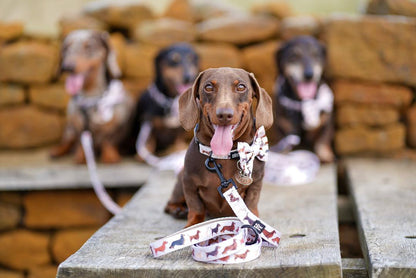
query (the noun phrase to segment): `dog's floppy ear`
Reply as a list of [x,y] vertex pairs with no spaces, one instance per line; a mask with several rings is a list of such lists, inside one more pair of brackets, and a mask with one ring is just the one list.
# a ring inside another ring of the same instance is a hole
[[179,101],[179,116],[181,124],[185,130],[189,131],[193,129],[198,122],[199,122],[200,112],[198,101],[199,96],[198,94],[199,90],[199,86],[201,78],[204,72],[200,72],[198,76],[194,82],[193,86],[186,91],[180,96]]
[[116,78],[119,78],[121,75],[121,71],[118,65],[115,52],[113,50],[110,44],[110,40],[109,35],[107,32],[101,32],[100,36],[99,37],[107,52],[106,59],[105,64],[106,62],[106,75],[109,80]]
[[257,100],[257,105],[255,113],[256,123],[256,128],[263,126],[266,130],[270,128],[273,123],[273,119],[272,100],[268,93],[264,89],[260,87],[253,73],[249,73],[249,75],[254,92],[254,96]]

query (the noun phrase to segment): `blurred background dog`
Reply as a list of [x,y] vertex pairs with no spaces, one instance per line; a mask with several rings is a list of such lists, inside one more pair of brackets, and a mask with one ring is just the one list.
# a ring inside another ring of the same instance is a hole
[[323,80],[323,76],[326,60],[326,50],[324,46],[314,38],[309,36],[298,36],[288,41],[278,49],[275,56],[278,69],[280,74],[276,81],[275,88],[275,114],[276,118],[275,125],[278,135],[278,139],[282,142],[271,149],[275,151],[282,151],[289,135],[295,135],[299,142],[299,148],[305,148],[314,151],[318,156],[322,162],[331,162],[335,159],[331,146],[333,135],[333,94],[331,90]]
[[178,43],[160,50],[154,61],[155,73],[155,80],[141,96],[137,104],[134,125],[134,132],[137,136],[136,149],[140,157],[150,164],[156,163],[157,157],[154,155],[162,155],[188,147],[185,141],[185,132],[181,126],[179,120],[179,116],[178,99],[181,94],[191,87],[199,71],[199,58],[195,51],[190,45],[183,43]]
[[50,153],[51,157],[58,157],[68,153],[75,147],[75,162],[80,163],[85,163],[85,155],[79,141],[80,135],[84,130],[89,130],[92,134],[95,149],[101,153],[101,162],[110,163],[118,162],[120,158],[118,144],[121,143],[128,131],[133,105],[132,100],[124,90],[122,83],[117,79],[121,74],[116,62],[115,56],[110,47],[108,33],[89,30],[79,30],[70,33],[64,40],[62,47],[60,72],[67,74],[65,86],[66,91],[72,96],[67,108],[67,124],[60,144],[52,149]]

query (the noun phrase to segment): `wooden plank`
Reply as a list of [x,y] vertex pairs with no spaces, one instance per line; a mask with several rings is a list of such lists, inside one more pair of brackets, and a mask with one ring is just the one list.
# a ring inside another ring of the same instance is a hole
[[[37,150],[15,151],[4,151],[0,152],[0,190],[7,190],[11,191],[20,190],[70,189],[79,188],[91,188],[90,179],[86,165],[80,165],[74,164],[71,156],[53,160],[48,157],[48,149],[35,149]],[[98,174],[104,186],[113,188],[122,187],[138,187],[145,183],[151,171],[151,167],[133,160],[132,158],[124,158],[121,163],[111,165],[98,163],[97,168]]]
[[350,191],[352,195],[357,216],[357,223],[364,255],[371,277],[416,277],[416,161],[411,161],[364,159],[352,159],[347,161],[347,172],[349,177]]
[[58,278],[77,277],[162,277],[171,275],[177,277],[332,277],[341,277],[341,264],[337,220],[335,169],[331,164],[322,168],[315,182],[307,185],[282,187],[266,184],[263,188],[259,207],[261,218],[282,232],[281,244],[279,248],[263,248],[261,258],[248,263],[232,265],[214,265],[199,263],[192,260],[189,249],[179,251],[157,259],[153,259],[148,244],[156,239],[180,230],[185,225],[185,221],[176,220],[163,213],[163,208],[170,195],[175,179],[171,172],[161,172],[156,175],[152,175],[150,179],[126,206],[121,214],[116,216],[88,240],[82,248],[59,266]]
[[366,265],[364,259],[349,259],[343,258],[342,261],[342,270],[343,278],[367,278],[368,276]]
[[[86,165],[79,165],[59,163],[46,166],[36,167],[38,166],[5,167],[0,169],[0,190],[7,190],[11,191],[20,190],[35,190],[58,189],[87,188],[91,188],[91,184],[88,171]],[[125,161],[115,165],[107,165],[99,164],[97,167],[97,172],[100,179],[104,186],[113,188],[120,187],[137,187],[145,183],[151,171],[150,167],[143,164],[131,161]]]

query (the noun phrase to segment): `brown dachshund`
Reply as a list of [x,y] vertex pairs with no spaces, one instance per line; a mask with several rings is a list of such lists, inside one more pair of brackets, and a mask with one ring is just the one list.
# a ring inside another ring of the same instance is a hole
[[118,147],[128,130],[128,123],[131,119],[133,104],[130,98],[125,91],[121,82],[117,79],[120,75],[120,71],[116,63],[115,56],[110,47],[108,33],[89,30],[78,30],[70,33],[65,39],[62,46],[61,61],[61,71],[68,73],[66,80],[66,91],[72,96],[67,108],[67,122],[61,143],[50,151],[51,157],[58,157],[70,152],[72,148],[76,147],[75,159],[76,163],[85,163],[85,157],[79,141],[80,135],[83,130],[91,131],[95,148],[101,152],[101,162],[112,163],[120,160]]
[[[187,212],[187,226],[202,222],[207,214],[212,217],[229,216],[235,215],[226,201],[216,190],[220,183],[219,177],[205,168],[204,164],[209,155],[200,150],[210,145],[213,155],[229,157],[231,159],[216,159],[222,166],[222,173],[227,179],[232,178],[240,172],[237,166],[238,160],[229,155],[239,142],[244,142],[251,144],[258,128],[262,126],[268,129],[273,123],[272,100],[265,90],[260,87],[254,75],[241,69],[229,68],[217,68],[206,70],[199,74],[192,87],[182,95],[179,101],[180,122],[186,130],[192,130],[196,125],[194,138],[190,144],[185,159],[184,169],[178,176],[178,180],[171,197],[164,211],[176,217],[185,217]],[[257,205],[259,200],[264,172],[264,162],[255,159],[252,177],[253,181],[250,185],[244,185],[236,180],[238,191],[248,207],[254,214],[258,215]]]

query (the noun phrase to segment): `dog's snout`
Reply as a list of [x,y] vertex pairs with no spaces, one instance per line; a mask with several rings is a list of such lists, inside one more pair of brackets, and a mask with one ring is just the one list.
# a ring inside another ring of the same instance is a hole
[[308,81],[309,81],[313,78],[314,74],[313,69],[310,67],[306,67],[304,70],[304,79]]
[[75,71],[75,66],[74,64],[64,63],[61,68],[62,73],[63,72],[67,72],[72,73]]
[[216,111],[216,115],[221,124],[228,124],[232,119],[234,115],[234,110],[231,108],[217,108]]
[[183,76],[183,80],[184,84],[188,84],[192,82],[193,80],[193,75],[189,73],[185,73]]

